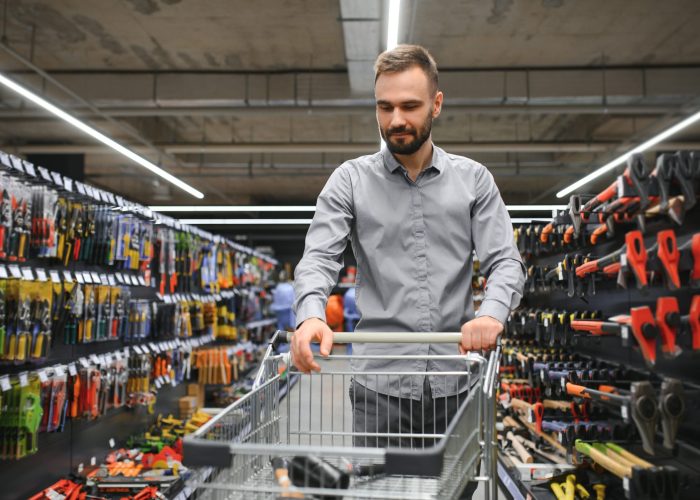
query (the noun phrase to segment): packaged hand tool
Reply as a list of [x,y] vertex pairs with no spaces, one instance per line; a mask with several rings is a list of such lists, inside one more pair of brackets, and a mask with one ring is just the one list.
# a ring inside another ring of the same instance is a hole
[[24,372],[11,381],[11,389],[2,395],[4,408],[0,418],[0,458],[9,459],[20,459],[37,451],[37,434],[42,420],[41,393],[41,384],[37,375]]

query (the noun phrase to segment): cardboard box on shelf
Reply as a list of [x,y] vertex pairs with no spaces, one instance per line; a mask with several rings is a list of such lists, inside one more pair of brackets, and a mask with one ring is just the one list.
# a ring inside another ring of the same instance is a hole
[[187,384],[187,395],[195,397],[197,401],[198,406],[202,408],[204,401],[204,391],[203,387],[198,384]]
[[194,413],[198,407],[197,397],[193,396],[184,396],[179,399],[179,410],[181,419],[189,419]]

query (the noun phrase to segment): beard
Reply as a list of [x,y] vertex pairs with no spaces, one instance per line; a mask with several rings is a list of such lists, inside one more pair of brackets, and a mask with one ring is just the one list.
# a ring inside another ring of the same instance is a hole
[[[380,134],[390,152],[394,154],[403,155],[410,155],[416,153],[427,140],[430,136],[432,127],[432,116],[429,111],[427,118],[420,127],[416,129],[404,126],[385,130],[380,127]],[[395,139],[393,136],[400,133],[409,134],[412,138]]]

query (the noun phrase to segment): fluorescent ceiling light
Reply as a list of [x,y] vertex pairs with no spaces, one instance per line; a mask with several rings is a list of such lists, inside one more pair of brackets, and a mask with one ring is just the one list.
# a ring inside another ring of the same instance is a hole
[[205,196],[202,193],[156,165],[130,150],[83,122],[62,110],[31,91],[0,74],[0,83],[28,100],[41,107],[97,140],[140,165],[155,174],[197,198],[201,199]]
[[180,219],[179,222],[190,225],[309,225],[312,221],[312,219]]
[[154,211],[163,213],[170,212],[260,212],[315,212],[315,206],[265,206],[241,205],[237,206],[229,205],[220,205],[222,206],[208,205],[198,206],[150,206],[149,208]]
[[386,50],[392,50],[398,43],[399,18],[400,16],[400,0],[390,0],[388,17],[387,40]]
[[620,156],[557,193],[555,197],[561,198],[569,194],[627,161],[629,157],[635,154],[641,153],[661,142],[685,128],[700,120],[700,110],[692,115],[655,136],[624,154]]
[[[233,205],[206,205],[156,206],[148,206],[151,210],[162,213],[173,212],[243,212],[315,212],[315,206],[283,206]],[[542,211],[563,210],[567,208],[567,205],[506,205],[507,211]]]
[[506,205],[507,211],[542,211],[563,210],[567,208],[567,205]]
[[522,223],[541,222],[551,222],[551,219],[543,218],[512,218],[511,221],[513,223]]

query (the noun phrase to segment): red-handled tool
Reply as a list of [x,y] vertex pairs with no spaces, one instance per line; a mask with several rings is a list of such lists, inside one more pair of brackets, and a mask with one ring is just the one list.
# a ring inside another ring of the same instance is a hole
[[692,299],[689,314],[681,318],[681,322],[686,328],[691,337],[691,346],[694,351],[700,350],[700,295],[695,295]]
[[678,302],[675,297],[661,297],[657,299],[655,315],[658,328],[661,335],[662,343],[662,351],[667,354],[676,355],[679,351],[676,342],[676,337],[678,329],[681,323],[681,319]]
[[651,256],[649,268],[653,270],[658,270],[662,272],[666,287],[670,289],[676,289],[680,288],[680,279],[678,271],[680,258],[680,253],[677,244],[675,232],[671,229],[667,230],[661,231],[657,234],[657,242],[650,248],[648,252]]

